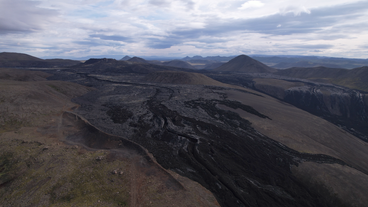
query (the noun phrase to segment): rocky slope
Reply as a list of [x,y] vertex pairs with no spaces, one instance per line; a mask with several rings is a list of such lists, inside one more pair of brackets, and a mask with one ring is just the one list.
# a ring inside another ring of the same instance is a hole
[[[199,183],[214,193],[221,206],[343,206],[351,204],[363,206],[364,198],[355,201],[347,196],[366,188],[364,182],[357,186],[349,186],[349,190],[341,191],[343,183],[334,181],[331,172],[334,167],[338,175],[352,182],[359,183],[359,179],[366,179],[368,169],[367,162],[367,144],[326,121],[282,102],[254,91],[236,87],[187,85],[173,85],[172,82],[148,83],[141,80],[142,76],[132,76],[127,82],[122,72],[117,75],[96,74],[75,78],[68,76],[69,80],[93,86],[99,89],[74,100],[82,106],[74,112],[107,133],[124,137],[139,144],[148,150],[164,168],[172,170]],[[298,166],[305,166],[309,163],[321,165],[320,171],[304,173]],[[320,178],[315,180],[310,179],[316,174],[325,172],[332,176],[327,179]],[[348,177],[346,172],[356,173],[360,177]],[[57,77],[62,77],[59,72]]]
[[303,79],[297,79],[271,75],[231,74],[224,75],[212,74],[206,74],[210,77],[222,82],[252,88],[272,96],[325,119],[335,124],[343,129],[365,141],[368,141],[368,95],[364,92],[354,90],[330,84],[315,82]]

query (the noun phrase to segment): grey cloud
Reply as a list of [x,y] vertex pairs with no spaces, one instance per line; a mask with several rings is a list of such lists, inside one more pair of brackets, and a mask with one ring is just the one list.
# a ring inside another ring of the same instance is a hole
[[162,7],[166,7],[170,6],[170,1],[162,0],[149,0],[149,4],[156,6]]
[[[172,46],[181,44],[187,40],[185,38],[181,38],[174,35],[171,35],[169,36],[158,38],[147,38],[146,41],[146,46],[147,46],[154,49],[164,49],[169,48]],[[202,38],[204,39],[194,40],[197,42],[204,43],[210,45],[210,44],[227,42],[226,40],[218,39],[205,38],[207,39]],[[201,48],[199,45],[198,48]]]
[[182,43],[182,40],[175,38],[167,38],[163,39],[155,38],[148,38],[146,44],[149,47],[155,49],[164,49],[169,48],[174,45],[178,45],[178,44]]
[[26,33],[44,29],[45,25],[51,22],[53,18],[57,16],[58,12],[56,10],[40,8],[38,5],[39,3],[35,1],[25,0],[0,0],[0,34],[19,33]]
[[129,43],[134,42],[132,38],[122,36],[114,35],[90,35],[91,38],[98,38],[102,40],[110,40],[114,41],[125,42]]
[[97,46],[113,46],[111,47],[118,46],[124,46],[124,44],[118,43],[119,42],[114,43],[103,41],[86,40],[81,40],[79,41],[73,41],[73,43],[80,45],[88,46],[92,47]]
[[330,40],[343,39],[347,39],[350,37],[347,35],[340,34],[342,35],[338,34],[335,34],[337,35],[320,35],[317,37],[321,40]]
[[188,30],[184,28],[173,31],[172,34],[178,37],[191,39],[194,38],[198,38],[202,36],[220,36],[230,32],[253,32],[274,35],[287,35],[305,33],[313,33],[320,32],[327,27],[334,27],[335,24],[344,20],[352,20],[363,15],[368,8],[366,5],[368,1],[363,1],[355,3],[342,5],[331,7],[313,9],[310,14],[302,13],[299,15],[295,15],[292,13],[280,14],[276,14],[259,18],[243,20],[237,20],[231,19],[223,20],[217,19],[208,21],[206,27],[202,29],[190,29]]
[[320,44],[316,45],[298,45],[294,46],[294,48],[307,49],[316,49],[314,50],[323,49],[329,49],[333,47],[333,45],[323,44]]
[[194,7],[195,3],[191,0],[181,0],[186,6],[188,10],[192,10]]

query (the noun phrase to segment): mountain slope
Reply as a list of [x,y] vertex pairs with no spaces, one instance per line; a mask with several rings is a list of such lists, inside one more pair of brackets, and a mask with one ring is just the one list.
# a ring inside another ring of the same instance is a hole
[[0,53],[0,67],[19,67],[23,68],[30,67],[42,68],[57,67],[65,67],[75,65],[80,63],[79,61],[62,59],[49,59],[45,60],[25,54],[19,53],[14,53],[2,52],[4,53]]
[[245,55],[240,55],[219,67],[214,69],[214,71],[232,72],[251,73],[271,73],[276,71],[277,70],[269,67],[270,66],[265,65],[262,63]]
[[275,74],[277,75],[290,77],[304,79],[308,79],[321,82],[326,82],[348,87],[352,89],[356,89],[364,91],[368,91],[368,66],[352,69],[326,68],[327,67],[304,68],[293,68],[282,70],[277,71]]

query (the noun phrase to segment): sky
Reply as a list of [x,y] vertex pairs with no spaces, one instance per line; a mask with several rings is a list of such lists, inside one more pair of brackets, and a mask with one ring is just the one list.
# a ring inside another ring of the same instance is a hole
[[226,56],[243,54],[250,55],[258,54],[269,55],[305,55],[356,58],[368,58],[368,0],[231,0],[71,0],[0,0],[0,52],[14,52],[25,53],[38,57],[53,57],[64,58],[109,55],[122,56],[152,56],[181,57],[198,55],[207,56]]

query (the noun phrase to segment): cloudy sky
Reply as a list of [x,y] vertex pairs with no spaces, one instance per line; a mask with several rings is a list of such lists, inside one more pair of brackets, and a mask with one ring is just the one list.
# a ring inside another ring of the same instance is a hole
[[18,52],[30,54],[39,57],[79,57],[103,55],[121,55],[183,57],[197,55],[207,56],[218,55],[224,56],[241,54],[292,55],[310,55],[342,57],[368,58],[368,0],[231,0],[57,0],[0,0],[0,52]]

